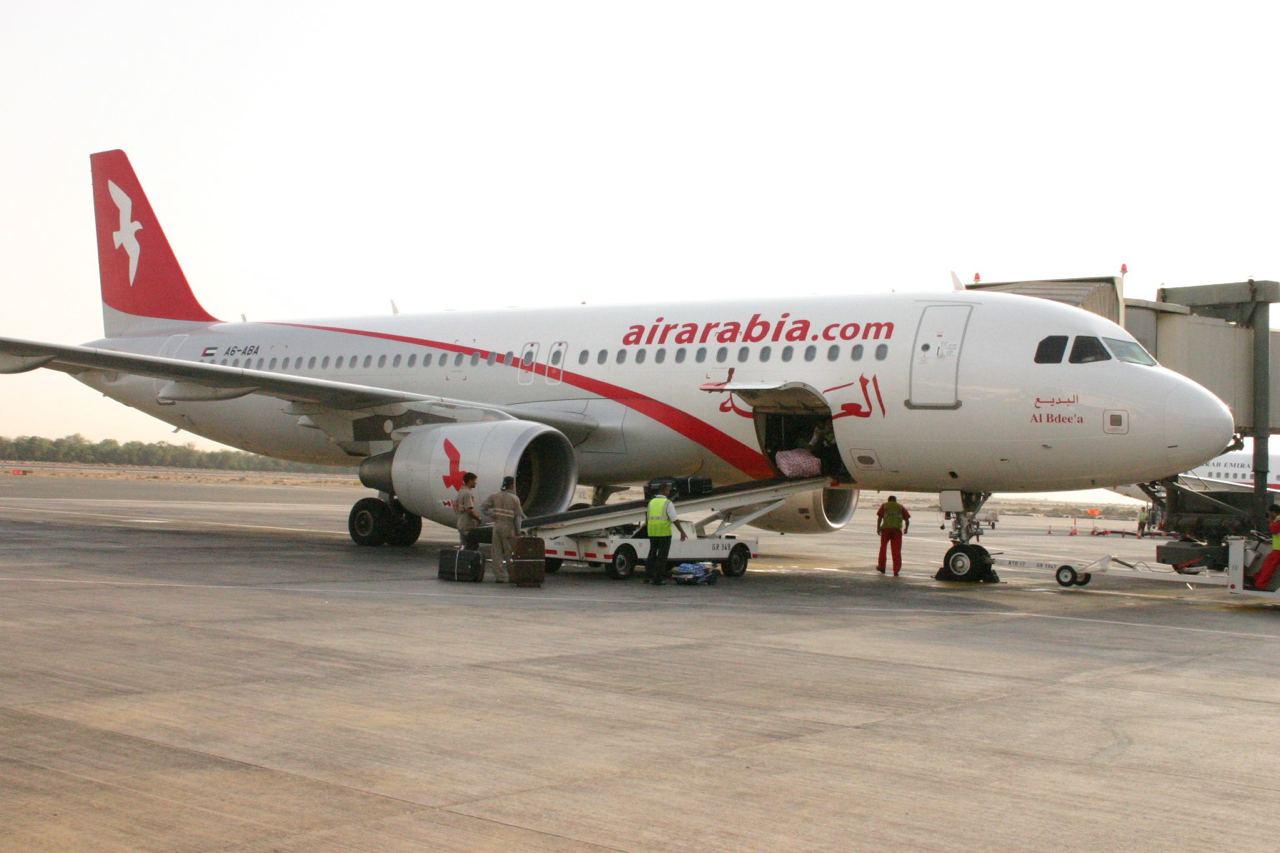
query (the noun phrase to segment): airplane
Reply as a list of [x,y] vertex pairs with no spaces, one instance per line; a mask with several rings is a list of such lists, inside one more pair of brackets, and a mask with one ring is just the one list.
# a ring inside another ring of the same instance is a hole
[[[56,369],[122,403],[192,433],[252,452],[304,462],[358,466],[360,480],[379,495],[355,502],[348,531],[359,545],[412,545],[425,519],[453,526],[452,502],[464,470],[476,472],[484,489],[512,474],[529,517],[562,512],[579,485],[594,486],[595,504],[623,485],[662,475],[706,475],[721,485],[779,477],[776,452],[803,445],[819,423],[831,422],[839,459],[828,486],[790,498],[752,524],[773,531],[822,534],[842,528],[854,514],[859,490],[935,491],[964,518],[978,511],[990,493],[1071,490],[1153,480],[1197,467],[1226,448],[1234,433],[1230,410],[1208,390],[1158,364],[1122,327],[1086,311],[1048,300],[991,291],[813,297],[781,296],[649,305],[588,306],[271,322],[224,322],[209,314],[195,297],[123,150],[90,155],[105,337],[79,346],[0,337],[0,372]],[[991,558],[961,528],[943,564],[952,579],[980,579]]]
[[[1219,455],[1196,467],[1177,476],[1176,483],[1182,488],[1193,492],[1214,491],[1229,491],[1252,492],[1254,484],[1253,451],[1243,450]],[[1267,490],[1273,492],[1280,492],[1280,456],[1271,453],[1268,457]],[[1148,501],[1151,497],[1136,484],[1112,487],[1117,493],[1140,500]]]

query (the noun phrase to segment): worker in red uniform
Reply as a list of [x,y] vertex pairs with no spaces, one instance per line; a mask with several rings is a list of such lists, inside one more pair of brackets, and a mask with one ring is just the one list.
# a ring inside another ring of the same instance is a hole
[[1272,504],[1268,511],[1268,529],[1272,537],[1272,550],[1265,558],[1260,568],[1251,579],[1252,583],[1246,582],[1246,586],[1256,589],[1268,589],[1272,576],[1280,564],[1280,505]]
[[877,571],[884,574],[886,570],[886,549],[892,547],[893,575],[898,576],[901,569],[902,560],[901,556],[902,538],[909,529],[910,513],[904,506],[897,502],[896,496],[891,495],[885,503],[881,505],[877,512],[877,532],[881,538],[877,566]]

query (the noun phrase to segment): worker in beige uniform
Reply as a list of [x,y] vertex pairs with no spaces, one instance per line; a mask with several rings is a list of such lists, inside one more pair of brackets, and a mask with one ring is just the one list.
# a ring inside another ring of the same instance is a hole
[[496,583],[507,583],[509,578],[508,569],[518,531],[524,520],[522,505],[514,491],[515,479],[511,476],[505,476],[502,482],[500,491],[487,497],[481,505],[481,512],[493,521],[493,534],[492,551]]
[[473,533],[480,525],[482,520],[476,508],[476,499],[474,491],[477,481],[476,473],[466,472],[463,475],[463,487],[459,489],[458,494],[453,503],[456,516],[456,525],[459,535],[462,549],[475,549],[476,545]]

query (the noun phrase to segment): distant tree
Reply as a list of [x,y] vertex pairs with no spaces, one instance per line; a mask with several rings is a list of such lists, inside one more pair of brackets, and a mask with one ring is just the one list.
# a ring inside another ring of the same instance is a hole
[[201,469],[311,473],[333,472],[333,467],[290,462],[250,453],[226,450],[200,451],[194,444],[176,445],[165,442],[147,444],[137,441],[121,443],[111,438],[92,444],[79,433],[57,439],[50,439],[34,436],[22,436],[12,439],[0,436],[0,459],[17,462],[51,462],[108,465],[156,466]]

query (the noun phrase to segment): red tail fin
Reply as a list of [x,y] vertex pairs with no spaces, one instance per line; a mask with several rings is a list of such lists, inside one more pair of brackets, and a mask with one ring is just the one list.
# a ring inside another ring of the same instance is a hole
[[108,337],[158,332],[193,322],[202,323],[219,322],[205,311],[194,296],[124,152],[114,150],[91,155],[91,163],[105,332]]

